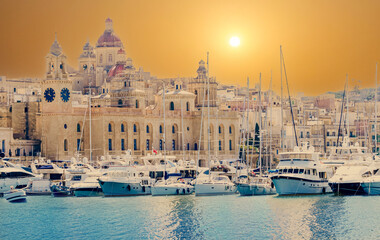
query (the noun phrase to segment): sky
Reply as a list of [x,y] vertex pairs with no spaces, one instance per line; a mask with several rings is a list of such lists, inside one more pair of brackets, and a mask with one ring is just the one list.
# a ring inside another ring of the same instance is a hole
[[[121,38],[128,57],[132,57],[135,67],[142,67],[158,78],[177,77],[195,77],[199,61],[206,58],[209,51],[210,75],[215,76],[220,83],[246,86],[246,78],[250,78],[251,88],[258,82],[262,72],[262,88],[268,90],[272,71],[274,90],[278,92],[280,88],[280,45],[282,45],[291,95],[302,91],[306,95],[318,95],[330,91],[343,90],[347,73],[350,87],[366,88],[375,86],[375,74],[376,62],[380,61],[380,1],[363,0],[359,1],[349,0],[274,0],[268,1],[246,0],[157,0],[153,1],[141,0],[130,1],[126,0],[68,0],[64,1],[52,0],[0,0],[0,75],[8,78],[29,77],[43,78],[45,71],[45,58],[57,32],[58,40],[61,45],[70,65],[77,68],[77,60],[87,39],[94,45],[105,29],[104,21],[108,16],[112,19],[115,33]],[[239,36],[241,43],[238,47],[229,46],[229,39],[233,36]]]

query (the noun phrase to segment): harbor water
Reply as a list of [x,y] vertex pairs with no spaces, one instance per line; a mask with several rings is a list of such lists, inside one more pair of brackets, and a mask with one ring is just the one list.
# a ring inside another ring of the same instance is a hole
[[14,204],[8,202],[4,199],[0,198],[0,239],[156,239],[380,239],[380,209],[379,204],[380,196],[359,196],[345,197],[329,195],[291,197],[265,196],[241,197],[237,195],[223,196],[197,197],[191,196],[171,196],[155,197],[149,196],[104,198],[106,197],[82,198],[71,197],[61,198],[54,198],[50,196],[28,196],[27,202]]

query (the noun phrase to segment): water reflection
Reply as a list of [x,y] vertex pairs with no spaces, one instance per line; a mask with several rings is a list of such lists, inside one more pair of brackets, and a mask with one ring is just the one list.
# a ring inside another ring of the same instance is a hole
[[154,203],[150,217],[153,226],[147,226],[146,230],[149,231],[149,238],[169,239],[178,239],[187,238],[191,239],[198,238],[196,239],[203,238],[203,230],[199,228],[200,224],[201,215],[195,206],[195,198],[192,196],[168,196],[164,197],[154,197]]
[[335,239],[337,231],[336,227],[345,211],[344,206],[344,198],[337,198],[331,195],[325,196],[309,196],[287,197],[278,197],[268,198],[268,203],[274,215],[272,220],[276,223],[273,226],[274,230],[274,235],[280,238],[289,239],[299,238],[306,239]]

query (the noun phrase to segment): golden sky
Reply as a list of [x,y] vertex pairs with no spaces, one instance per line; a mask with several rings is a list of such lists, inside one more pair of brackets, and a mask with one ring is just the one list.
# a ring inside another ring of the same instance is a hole
[[[58,40],[68,58],[68,63],[77,69],[77,60],[87,39],[94,45],[105,28],[104,22],[107,17],[113,19],[115,33],[120,37],[126,50],[127,56],[132,58],[136,67],[142,66],[145,70],[158,77],[195,77],[199,59],[206,59],[206,52],[210,51],[210,72],[220,83],[245,85],[247,76],[251,78],[251,86],[258,81],[259,72],[263,74],[263,88],[268,89],[271,69],[273,72],[274,89],[278,91],[280,86],[280,70],[279,49],[282,44],[290,87],[292,93],[303,92],[308,95],[315,95],[343,89],[346,73],[348,73],[351,87],[360,84],[360,88],[375,87],[375,63],[380,60],[380,1],[374,0],[298,0],[274,1],[238,0],[137,0],[133,1],[123,0],[71,0],[67,1],[47,0],[0,0],[0,74],[9,78],[20,77],[43,77],[45,69],[45,57],[54,39],[54,32],[58,33]],[[228,42],[231,36],[239,36],[242,44],[236,48],[231,47]]]

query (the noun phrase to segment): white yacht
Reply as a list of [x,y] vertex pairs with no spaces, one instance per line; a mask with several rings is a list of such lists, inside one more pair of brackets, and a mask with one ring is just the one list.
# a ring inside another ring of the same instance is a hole
[[[358,162],[342,166],[337,169],[333,177],[329,179],[329,184],[335,194],[340,195],[363,195],[367,194],[363,187],[362,183],[372,178],[371,176],[375,175],[380,167],[380,161],[375,161],[371,163],[363,163],[362,161],[358,161]],[[370,185],[367,185],[366,188],[367,190]]]
[[24,190],[20,189],[15,189],[14,190],[13,185],[9,191],[4,193],[4,197],[7,201],[12,202],[25,202],[26,200],[26,194]]
[[102,189],[104,196],[128,196],[147,195],[151,195],[151,187],[153,184],[154,180],[142,172],[131,169],[126,171],[111,171],[106,173],[98,179],[99,184]]
[[103,193],[98,181],[99,176],[95,175],[97,176],[89,176],[84,179],[84,180],[71,184],[70,188],[76,197],[88,197],[103,196]]
[[361,186],[364,192],[369,195],[380,195],[380,170],[379,168],[375,168],[372,172],[368,172],[366,176],[363,181],[362,180]]
[[319,153],[314,151],[314,147],[305,145],[301,147],[295,147],[294,152],[285,152],[279,154],[280,162],[277,167],[278,173],[274,174],[271,178],[274,184],[276,191],[279,195],[312,194],[318,194],[331,193],[332,191],[328,184],[328,180],[333,174],[332,168],[321,163],[319,157]]
[[216,165],[211,168],[204,169],[197,177],[195,181],[195,196],[220,195],[224,195],[235,194],[237,189],[235,184],[231,180],[228,176],[237,170],[227,165]]
[[179,173],[175,174],[177,173],[172,174],[168,173],[168,179],[164,180],[157,181],[152,187],[151,191],[153,196],[168,195],[188,195],[193,193],[194,191],[194,186],[191,185],[183,179],[181,174]]
[[0,164],[0,195],[2,195],[6,192],[11,190],[11,186],[13,186],[17,189],[24,188],[26,187],[29,181],[40,179],[40,177],[23,169],[5,161],[1,161]]

